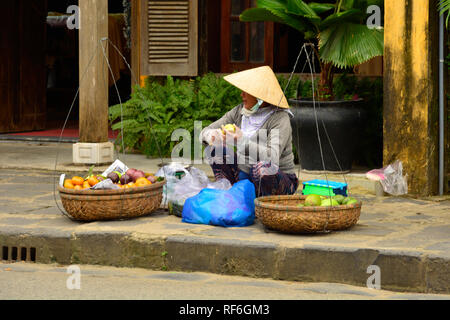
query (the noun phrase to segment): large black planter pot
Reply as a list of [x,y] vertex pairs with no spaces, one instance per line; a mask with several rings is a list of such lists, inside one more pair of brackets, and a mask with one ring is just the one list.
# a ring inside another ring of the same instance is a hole
[[[351,170],[352,166],[353,154],[358,143],[363,119],[362,100],[354,101],[326,101],[316,102],[315,107],[316,111],[325,166],[325,171],[334,172],[347,172]],[[324,167],[322,163],[319,145],[313,102],[308,100],[290,100],[289,103],[294,116],[291,120],[293,132],[293,140],[299,155],[301,169],[309,171],[324,171]],[[327,132],[339,163],[340,163],[340,168],[337,162],[327,137],[326,132]]]

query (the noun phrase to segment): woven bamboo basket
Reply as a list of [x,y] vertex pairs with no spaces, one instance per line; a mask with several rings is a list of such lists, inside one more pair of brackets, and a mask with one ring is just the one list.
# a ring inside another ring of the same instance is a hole
[[353,226],[358,222],[361,211],[361,203],[330,207],[297,207],[297,205],[304,202],[306,196],[293,195],[291,196],[272,196],[262,197],[255,199],[255,215],[261,221],[263,225],[270,229],[287,233],[314,233],[347,229]]
[[116,190],[76,190],[64,188],[59,186],[58,188],[63,206],[67,213],[76,220],[83,221],[94,221],[105,220],[126,219],[133,218],[150,214],[159,208],[163,197],[163,187],[166,181],[161,181],[148,186]]

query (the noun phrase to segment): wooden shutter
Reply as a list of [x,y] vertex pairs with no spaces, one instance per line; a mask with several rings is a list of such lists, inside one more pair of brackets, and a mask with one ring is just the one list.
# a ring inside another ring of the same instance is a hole
[[152,76],[163,76],[167,75],[180,76],[196,76],[198,72],[198,0],[161,0],[157,1],[149,0],[141,0],[140,16],[141,24],[141,75]]

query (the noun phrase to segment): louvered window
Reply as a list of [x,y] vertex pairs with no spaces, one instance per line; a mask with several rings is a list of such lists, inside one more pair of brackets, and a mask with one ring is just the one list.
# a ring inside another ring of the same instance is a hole
[[141,75],[150,75],[196,76],[198,71],[198,25],[197,20],[198,0],[161,0],[157,1],[149,0],[141,0],[140,14],[141,20]]

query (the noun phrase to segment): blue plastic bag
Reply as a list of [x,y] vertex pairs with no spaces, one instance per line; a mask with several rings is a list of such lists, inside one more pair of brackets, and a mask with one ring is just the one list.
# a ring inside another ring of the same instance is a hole
[[182,222],[197,224],[207,224],[226,227],[245,227],[253,224],[255,217],[255,210],[254,201],[256,196],[254,184],[247,180],[243,180],[234,184],[232,188],[228,190],[203,189],[200,193],[186,200],[183,208],[182,217]]

